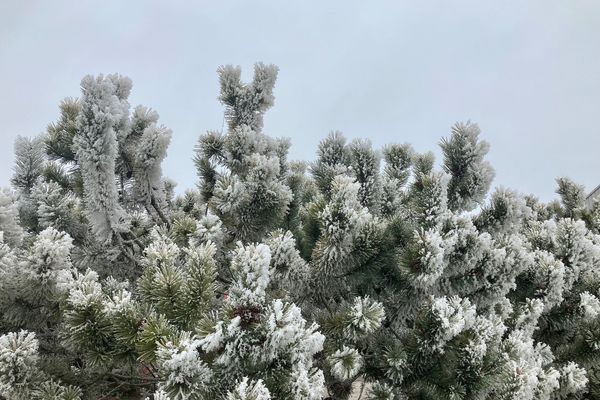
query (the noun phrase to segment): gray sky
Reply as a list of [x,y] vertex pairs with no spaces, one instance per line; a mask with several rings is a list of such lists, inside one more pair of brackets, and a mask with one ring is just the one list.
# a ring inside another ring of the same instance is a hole
[[217,66],[228,63],[241,65],[248,81],[255,61],[278,64],[280,72],[275,91],[276,105],[265,117],[265,133],[292,138],[291,158],[313,159],[318,142],[332,129],[341,130],[348,138],[369,137],[377,147],[390,142],[410,142],[418,151],[435,150],[439,160],[438,143],[455,121],[469,119],[480,124],[483,138],[492,144],[489,156],[497,174],[494,184],[510,187],[548,200],[554,197],[554,177],[567,175],[592,190],[600,181],[600,2],[596,0],[482,1],[251,1],[48,1],[2,0],[0,10],[0,186],[6,186],[12,173],[12,142],[17,135],[35,135],[44,131],[47,124],[57,119],[59,101],[66,96],[79,96],[79,80],[86,74],[119,72],[133,78],[132,106],[142,104],[155,108],[174,133],[163,171],[179,183],[179,192],[196,184],[191,152],[200,133],[223,127],[222,107],[218,102]]

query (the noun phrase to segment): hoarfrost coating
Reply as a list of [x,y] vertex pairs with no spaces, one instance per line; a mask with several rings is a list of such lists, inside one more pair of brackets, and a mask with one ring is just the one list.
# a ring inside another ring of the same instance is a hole
[[194,151],[199,181],[197,187],[175,196],[173,181],[162,176],[162,165],[172,136],[177,134],[159,123],[159,113],[146,106],[129,107],[131,80],[118,74],[83,78],[81,97],[62,100],[58,118],[38,139],[18,139],[12,188],[0,192],[0,395],[8,399],[81,400],[112,397],[161,400],[244,399],[344,400],[360,392],[372,399],[477,399],[490,398],[540,400],[599,397],[600,307],[600,201],[586,207],[583,187],[565,177],[557,180],[558,201],[546,203],[502,186],[489,192],[494,172],[486,158],[489,148],[477,124],[457,122],[442,141],[441,164],[431,152],[419,153],[410,144],[392,143],[379,151],[369,140],[347,140],[339,130],[331,133],[318,146],[315,162],[288,161],[289,140],[270,137],[263,132],[264,114],[273,104],[277,67],[257,63],[251,82],[242,82],[240,68],[226,65],[218,70],[227,128],[202,134]]

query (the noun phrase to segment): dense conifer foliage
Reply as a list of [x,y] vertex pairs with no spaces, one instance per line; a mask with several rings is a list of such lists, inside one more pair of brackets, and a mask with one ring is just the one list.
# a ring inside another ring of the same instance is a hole
[[273,104],[278,67],[258,63],[251,82],[243,83],[240,67],[224,66],[218,70],[227,128],[202,134],[193,155],[199,178],[198,186],[176,197],[173,182],[163,176],[161,168],[172,134],[152,108],[129,105],[132,80],[117,74],[83,77],[80,97],[62,100],[58,117],[41,137],[17,139],[12,187],[0,191],[0,396],[9,399],[61,400],[108,399],[201,400],[348,399],[352,392],[363,399],[466,400],[496,399],[535,400],[600,398],[600,202],[586,208],[583,188],[566,178],[557,179],[558,200],[545,205],[534,197],[500,187],[490,190],[495,172],[486,159],[488,147],[475,123],[457,123],[440,143],[443,159],[438,167],[432,153],[417,154],[409,144],[395,143],[376,150],[368,140],[347,141],[341,132],[332,132],[319,144],[314,162],[288,161],[289,140],[272,138],[263,132],[263,115]]

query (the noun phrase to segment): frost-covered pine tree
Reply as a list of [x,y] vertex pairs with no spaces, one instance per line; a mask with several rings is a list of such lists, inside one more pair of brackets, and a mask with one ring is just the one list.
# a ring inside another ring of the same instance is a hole
[[81,98],[66,98],[59,106],[60,117],[37,139],[18,138],[12,187],[0,192],[0,396],[9,399],[57,400],[110,399],[186,400],[348,399],[352,392],[363,399],[460,400],[498,399],[537,400],[600,398],[600,202],[585,208],[583,188],[565,177],[557,180],[559,200],[547,204],[499,186],[490,192],[494,173],[485,157],[488,147],[475,123],[457,123],[440,143],[443,159],[438,168],[432,152],[417,154],[409,144],[391,144],[379,150],[366,140],[348,141],[336,130],[320,142],[314,162],[288,161],[289,140],[272,138],[263,132],[264,114],[273,104],[277,67],[258,63],[249,84],[242,81],[240,67],[223,66],[218,71],[227,130],[202,134],[194,155],[200,181],[198,187],[174,197],[172,182],[162,176],[161,168],[172,133],[158,122],[158,112],[144,106],[130,107],[131,80],[118,74],[83,78]]
[[[576,397],[587,390],[589,379],[584,369],[570,357],[558,358],[559,348],[539,334],[543,331],[546,319],[563,299],[556,293],[566,289],[556,277],[553,284],[558,285],[546,295],[530,286],[524,278],[539,269],[540,257],[531,242],[530,225],[537,216],[547,219],[550,213],[537,214],[525,197],[500,187],[483,203],[494,172],[483,158],[488,144],[478,141],[479,129],[473,123],[455,125],[450,137],[441,141],[444,155],[443,171],[434,171],[432,155],[415,155],[408,145],[392,145],[383,150],[385,165],[380,177],[370,177],[370,182],[381,182],[385,202],[381,209],[361,202],[362,171],[352,165],[352,152],[338,132],[322,142],[313,172],[322,196],[316,196],[304,207],[305,232],[301,237],[311,239],[309,261],[314,282],[308,308],[322,325],[335,359],[345,354],[347,372],[341,375],[338,363],[331,364],[330,390],[335,398],[345,398],[357,376],[373,382],[373,398],[486,398],[543,399]],[[364,315],[372,329],[362,338],[354,332],[349,315],[357,296],[367,296],[373,304]],[[580,237],[588,235],[582,221]],[[587,266],[593,269],[594,259],[590,255]],[[478,204],[479,210],[467,213]],[[576,315],[571,310],[564,315]]]
[[[302,286],[308,266],[301,257],[289,230],[266,231],[262,224],[272,211],[261,199],[275,189],[274,201],[281,210],[268,227],[277,227],[283,220],[292,195],[284,176],[286,141],[273,141],[259,132],[262,123],[251,115],[268,107],[277,68],[258,65],[252,89],[243,98],[229,104],[227,114],[240,129],[233,128],[227,147],[235,156],[233,171],[239,173],[240,190],[253,192],[241,207],[258,206],[255,219],[241,225],[245,233],[233,236],[234,224],[242,209],[228,214],[192,191],[177,200],[170,198],[169,183],[162,178],[160,167],[171,133],[157,123],[158,113],[140,106],[130,115],[127,99],[132,83],[120,75],[86,77],[82,82],[82,98],[62,101],[59,120],[48,127],[48,135],[34,141],[43,163],[41,171],[16,170],[14,192],[3,191],[1,229],[7,240],[2,244],[0,284],[7,295],[2,298],[2,340],[6,340],[6,357],[0,361],[8,376],[0,394],[11,398],[68,399],[112,397],[171,399],[287,398],[318,399],[325,397],[324,374],[316,365],[325,339],[314,322],[307,321],[288,294]],[[23,204],[31,208],[31,223],[18,224]],[[236,147],[245,137],[257,146],[250,151]],[[249,113],[246,109],[262,98],[265,104]],[[21,158],[33,157],[30,144]],[[256,167],[250,174],[243,173],[247,164]],[[227,67],[220,71],[225,82]]]

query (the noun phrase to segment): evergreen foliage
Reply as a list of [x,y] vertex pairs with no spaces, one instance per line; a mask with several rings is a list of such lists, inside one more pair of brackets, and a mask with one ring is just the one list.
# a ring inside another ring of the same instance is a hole
[[488,147],[475,123],[457,123],[441,142],[443,161],[438,169],[432,153],[417,154],[409,144],[390,144],[379,151],[367,140],[347,141],[341,132],[332,132],[320,143],[313,163],[288,161],[289,140],[269,137],[262,131],[264,113],[273,105],[277,66],[256,64],[251,83],[242,83],[240,67],[222,66],[218,71],[227,129],[201,134],[194,158],[199,177],[198,187],[174,197],[172,182],[162,176],[161,167],[173,132],[159,123],[159,113],[145,106],[130,107],[131,80],[118,74],[83,78],[81,97],[62,100],[57,121],[48,125],[47,134],[33,139],[18,138],[12,187],[0,192],[0,397],[8,399],[61,400],[108,399],[200,400],[343,399],[360,392],[363,399],[460,400],[502,399],[546,400],[600,398],[600,201],[586,208],[583,188],[566,178],[557,179],[559,200],[548,204],[500,186],[488,193],[495,173],[485,158]]

